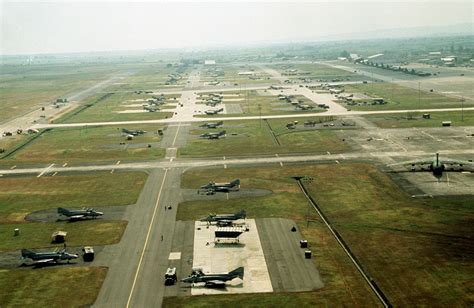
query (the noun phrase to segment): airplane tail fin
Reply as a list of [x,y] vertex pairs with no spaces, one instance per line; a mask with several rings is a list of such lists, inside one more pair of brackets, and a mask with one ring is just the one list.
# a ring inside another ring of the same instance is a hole
[[222,130],[224,131],[220,131],[222,132],[219,134],[224,135],[226,134],[226,130]]
[[220,121],[216,124],[220,125],[223,125],[223,121]]
[[436,166],[440,165],[439,164],[439,153],[436,153]]
[[246,218],[246,211],[245,210],[241,210],[239,213],[240,217],[242,218]]
[[244,267],[239,267],[234,270],[228,273],[231,275],[235,275],[239,277],[241,279],[243,279],[244,275]]
[[240,184],[240,179],[236,179],[234,180],[230,183],[234,186],[239,186]]
[[69,212],[69,211],[63,208],[59,207],[57,209],[57,213],[60,214],[65,214]]

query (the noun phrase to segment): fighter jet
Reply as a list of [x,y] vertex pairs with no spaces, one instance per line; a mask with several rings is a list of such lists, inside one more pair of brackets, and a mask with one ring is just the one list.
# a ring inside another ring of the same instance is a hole
[[122,133],[129,135],[136,136],[141,135],[146,133],[146,131],[142,130],[131,130],[124,128],[122,129]]
[[204,112],[208,115],[213,115],[218,114],[218,113],[223,111],[225,109],[221,108],[220,109],[214,110],[208,110]]
[[62,260],[67,260],[68,264],[71,259],[79,258],[77,254],[73,254],[66,252],[65,248],[56,251],[44,252],[36,252],[26,249],[21,250],[22,259],[26,259],[28,258],[32,260],[36,263],[53,263],[51,262],[57,263]]
[[298,108],[302,110],[310,110],[314,109],[314,106],[303,104],[298,104],[297,103],[296,108]]
[[216,128],[222,125],[223,125],[223,121],[218,121],[220,122],[210,122],[200,125],[200,127],[205,128]]
[[308,126],[314,127],[317,123],[315,120],[307,120],[309,121],[305,121],[304,124],[305,127]]
[[240,219],[245,219],[246,217],[246,213],[243,209],[241,211],[234,214],[211,214],[206,217],[203,218],[199,221],[204,221],[209,223],[213,222],[220,223],[228,224],[232,222],[233,221]]
[[436,153],[435,159],[429,160],[420,160],[408,162],[404,162],[390,165],[390,166],[399,165],[404,165],[410,167],[410,171],[414,172],[419,171],[429,171],[439,180],[442,176],[444,171],[456,171],[473,170],[474,168],[473,163],[468,161],[439,159],[439,153]]
[[218,139],[223,136],[225,136],[226,132],[225,130],[219,132],[205,133],[200,135],[200,138],[213,139]]
[[103,215],[103,212],[100,212],[93,209],[72,210],[70,210],[59,207],[57,210],[58,214],[68,217],[68,218],[73,220],[84,219],[94,219],[98,217]]
[[145,106],[143,107],[146,111],[151,112],[155,112],[161,109],[157,108],[159,107],[153,106]]
[[201,186],[201,188],[200,189],[213,191],[216,192],[228,192],[232,190],[239,190],[240,188],[240,179],[235,179],[235,180],[225,183],[221,183],[209,182],[208,184]]
[[200,269],[193,269],[191,275],[181,280],[183,282],[192,284],[197,283],[203,282],[206,284],[203,286],[210,288],[224,288],[226,282],[234,279],[238,277],[243,280],[244,274],[244,267],[239,267],[234,270],[230,272],[226,273],[216,274],[206,274]]

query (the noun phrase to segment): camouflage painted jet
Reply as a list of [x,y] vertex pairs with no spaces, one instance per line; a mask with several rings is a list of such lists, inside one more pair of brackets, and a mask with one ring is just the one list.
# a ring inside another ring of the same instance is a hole
[[201,189],[208,190],[216,192],[228,192],[232,190],[239,190],[240,188],[240,179],[236,179],[232,181],[225,183],[221,183],[209,182],[208,184],[201,186],[200,190]]
[[203,218],[199,221],[204,221],[209,223],[213,222],[230,223],[233,221],[246,218],[246,213],[243,209],[241,211],[234,214],[211,214],[206,217]]
[[225,130],[219,132],[205,133],[200,135],[200,138],[213,139],[218,139],[223,136],[225,136],[226,132]]
[[223,108],[219,108],[221,109],[213,110],[208,110],[204,112],[208,115],[215,115],[224,110]]
[[57,263],[63,260],[67,260],[68,264],[71,259],[77,259],[79,255],[75,254],[71,254],[67,252],[65,248],[56,251],[44,252],[36,252],[26,249],[21,250],[22,259],[26,259],[28,258],[32,260],[36,263],[53,263],[51,262]]
[[218,121],[220,122],[210,122],[200,125],[200,127],[205,128],[216,128],[223,125],[223,121]]
[[234,270],[230,272],[226,273],[216,274],[207,274],[202,271],[202,269],[193,269],[191,275],[187,277],[182,279],[181,281],[187,283],[192,283],[190,284],[205,282],[205,287],[212,288],[225,288],[225,283],[236,278],[239,278],[243,280],[244,274],[244,267],[239,267]]
[[70,219],[77,219],[75,220],[82,219],[94,219],[98,217],[103,215],[103,212],[100,212],[93,209],[72,210],[70,210],[59,207],[57,210],[58,214],[68,217]]
[[146,133],[146,131],[142,130],[131,130],[124,128],[122,129],[122,133],[124,133],[128,135],[131,135],[136,136],[141,135]]

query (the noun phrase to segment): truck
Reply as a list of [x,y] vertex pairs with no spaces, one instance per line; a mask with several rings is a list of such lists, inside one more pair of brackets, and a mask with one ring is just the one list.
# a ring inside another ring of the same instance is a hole
[[165,279],[164,284],[168,286],[169,285],[173,285],[175,284],[177,280],[176,271],[176,267],[172,267],[168,268],[165,274]]

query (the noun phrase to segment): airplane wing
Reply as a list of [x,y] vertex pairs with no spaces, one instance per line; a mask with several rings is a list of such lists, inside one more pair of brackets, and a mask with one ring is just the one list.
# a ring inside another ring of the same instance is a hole
[[224,288],[225,286],[225,281],[219,280],[212,280],[210,281],[206,281],[205,283],[205,287],[212,288]]
[[418,165],[431,165],[433,161],[431,160],[420,160],[416,161],[412,161],[402,162],[388,165],[391,166],[401,166]]
[[473,168],[474,164],[471,162],[466,161],[450,160],[440,160],[440,163],[445,165],[454,166],[461,166],[466,167],[470,169]]
[[74,216],[69,216],[70,219],[80,219],[85,218],[85,215],[72,215]]
[[39,264],[43,264],[46,263],[55,262],[55,259],[52,258],[48,259],[37,260],[33,263]]

